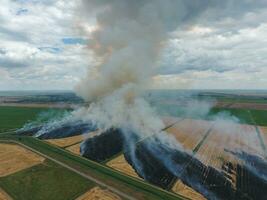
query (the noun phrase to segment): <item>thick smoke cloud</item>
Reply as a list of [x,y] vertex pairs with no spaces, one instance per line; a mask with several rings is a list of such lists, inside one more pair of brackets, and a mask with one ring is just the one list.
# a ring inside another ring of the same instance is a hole
[[93,70],[91,69],[86,77],[77,88],[78,93],[83,97],[89,101],[108,95],[125,85],[133,83],[135,88],[142,88],[149,82],[151,77],[157,73],[157,66],[161,52],[169,38],[169,33],[175,30],[179,27],[197,22],[201,23],[207,18],[217,20],[227,17],[240,17],[248,13],[266,6],[266,1],[259,0],[255,1],[248,0],[244,1],[228,0],[229,1],[209,0],[199,1],[171,0],[163,1],[157,0],[127,1],[123,0],[99,1],[89,1],[83,0],[83,19],[88,19],[92,17],[93,13],[96,15],[96,28],[91,37],[91,41],[88,47],[93,51],[98,63]]
[[133,132],[148,134],[159,132],[163,128],[163,124],[159,118],[157,118],[153,110],[140,95],[150,82],[152,77],[157,73],[157,71],[162,50],[165,46],[169,37],[170,33],[183,24],[192,23],[202,13],[209,7],[212,1],[208,0],[202,1],[187,1],[183,0],[179,1],[173,0],[162,1],[158,0],[132,1],[115,0],[111,1],[83,1],[82,20],[88,20],[91,16],[95,12],[96,20],[95,30],[91,33],[89,47],[92,50],[97,61],[95,67],[90,66],[87,76],[80,83],[76,89],[77,93],[87,101],[91,102],[90,107],[86,110],[80,112],[89,119],[97,122],[101,128],[110,128],[114,126],[122,128],[131,128]]
[[88,13],[96,9],[97,13],[96,16],[97,22],[96,29],[93,33],[89,47],[93,50],[98,60],[98,64],[93,74],[91,70],[88,75],[77,88],[78,93],[87,100],[91,100],[108,95],[126,85],[135,84],[129,87],[142,88],[147,83],[154,74],[157,67],[157,62],[164,44],[168,38],[168,33],[176,29],[179,25],[192,20],[203,11],[204,11],[210,1],[201,2],[189,1],[176,1],[172,0],[164,1],[128,1],[116,0],[114,1],[84,1],[85,7]]

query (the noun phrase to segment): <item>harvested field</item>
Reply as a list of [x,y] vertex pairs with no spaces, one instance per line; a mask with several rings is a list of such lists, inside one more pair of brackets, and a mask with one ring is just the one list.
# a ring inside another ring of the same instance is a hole
[[[227,121],[218,121],[210,122],[198,120],[187,120],[179,122],[166,131],[173,134],[182,145],[182,146],[188,150],[196,150],[196,145],[200,147],[195,152],[194,157],[198,159],[203,165],[199,165],[199,169],[197,169],[197,162],[189,161],[181,171],[181,174],[187,174],[192,171],[195,175],[200,176],[199,183],[210,190],[216,192],[216,195],[224,196],[231,199],[233,196],[246,195],[257,198],[262,196],[262,192],[256,192],[261,188],[260,190],[266,186],[261,179],[258,178],[249,170],[252,166],[256,170],[265,165],[264,162],[265,145],[267,141],[267,127],[259,127],[262,137],[265,142],[265,144],[262,143],[255,126],[249,125],[239,124]],[[178,179],[172,188],[172,191],[183,195],[192,199],[203,199],[203,194],[199,194],[200,190],[193,186],[194,189],[183,183],[189,184]],[[258,186],[254,187],[254,182],[259,181]],[[200,141],[204,141],[200,146],[199,145]],[[242,191],[241,194],[237,192]],[[205,133],[210,133],[206,135]]]
[[57,146],[61,147],[65,148],[63,147],[69,146],[75,144],[84,140],[84,135],[79,135],[75,136],[65,138],[57,139],[52,139],[44,140],[52,144]]
[[202,138],[212,125],[212,123],[208,121],[200,120],[185,119],[185,120],[179,122],[174,125],[166,130],[167,132],[172,134],[183,147],[189,151],[194,149],[199,141],[201,141]]
[[22,147],[18,145],[12,144],[6,144],[0,143],[0,164],[1,162],[0,169],[0,177],[6,176],[14,173],[41,163],[45,160],[44,158]]
[[172,189],[173,192],[181,195],[191,199],[194,200],[206,200],[206,198],[202,195],[196,191],[189,187],[185,185],[182,181],[178,180],[174,185]]
[[121,198],[117,195],[113,193],[106,189],[102,189],[98,187],[95,187],[93,188],[81,196],[76,199],[77,200],[121,200]]
[[199,151],[196,155],[197,158],[207,165],[209,165],[215,168],[220,169],[225,161],[230,161],[233,163],[237,163],[237,160],[231,155],[227,152],[225,152],[225,149],[232,151],[238,150],[242,150],[252,154],[263,155],[263,152],[261,148],[260,142],[257,136],[256,130],[254,126],[233,124],[228,123],[224,125],[220,124],[221,125],[215,125],[212,130],[207,142],[201,147]]
[[134,170],[130,164],[125,160],[124,155],[121,155],[112,160],[107,163],[107,167],[108,166],[123,173],[128,175],[131,176],[138,178],[140,178],[136,172]]
[[[237,187],[237,176],[236,174],[237,166],[241,166],[244,165],[244,160],[239,160],[241,159],[228,152],[244,151],[250,154],[254,155],[263,156],[263,151],[261,147],[260,142],[257,136],[256,130],[254,126],[244,125],[229,123],[224,124],[220,123],[221,124],[215,124],[212,130],[210,135],[207,139],[207,142],[203,144],[195,156],[203,163],[207,166],[211,166],[219,171],[222,171],[224,175],[232,185],[233,189]],[[207,180],[209,172],[210,167],[202,171]],[[246,180],[242,179],[243,184],[248,184]]]
[[80,144],[82,143],[78,143],[78,144],[73,145],[67,148],[66,149],[71,152],[77,155],[80,155]]
[[12,199],[5,191],[0,188],[0,200],[12,200]]
[[84,140],[94,136],[98,134],[99,132],[97,131],[93,131],[95,132],[90,132],[86,134],[83,134],[69,137],[57,139],[52,139],[44,140],[54,145],[65,148],[66,147],[68,147],[81,142]]

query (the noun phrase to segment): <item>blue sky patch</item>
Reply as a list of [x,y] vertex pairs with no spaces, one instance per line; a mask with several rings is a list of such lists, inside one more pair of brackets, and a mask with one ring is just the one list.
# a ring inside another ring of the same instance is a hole
[[42,51],[45,51],[51,53],[58,53],[62,52],[62,49],[57,47],[39,47],[38,49]]
[[66,38],[62,38],[62,42],[67,45],[84,44],[86,44],[87,41],[85,39],[81,38],[72,37],[68,37]]

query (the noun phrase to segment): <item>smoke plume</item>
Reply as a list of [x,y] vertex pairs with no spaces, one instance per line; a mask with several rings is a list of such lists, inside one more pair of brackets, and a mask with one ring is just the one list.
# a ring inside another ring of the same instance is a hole
[[89,47],[93,52],[96,62],[95,66],[90,66],[87,75],[76,88],[77,93],[87,101],[91,103],[89,107],[86,111],[81,111],[89,119],[98,123],[100,127],[105,129],[113,127],[130,128],[133,132],[145,134],[145,135],[158,132],[163,128],[163,124],[149,105],[141,96],[142,93],[148,86],[157,69],[162,49],[164,48],[171,32],[175,30],[178,26],[193,20],[209,5],[209,1],[202,2],[179,0],[169,0],[163,1],[157,0],[127,1],[123,0],[99,1],[95,0],[89,1],[84,0],[83,5],[82,20],[86,20],[94,15],[96,19],[95,28],[89,37]]

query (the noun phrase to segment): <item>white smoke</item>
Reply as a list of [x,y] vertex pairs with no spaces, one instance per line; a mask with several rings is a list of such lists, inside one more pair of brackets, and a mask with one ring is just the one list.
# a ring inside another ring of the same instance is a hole
[[113,127],[117,127],[121,128],[125,127],[130,128],[135,132],[145,134],[159,132],[164,126],[160,119],[156,116],[154,111],[144,99],[140,97],[142,93],[147,87],[151,80],[157,70],[161,52],[165,45],[171,32],[175,30],[178,26],[193,19],[208,6],[200,2],[191,2],[183,0],[141,0],[134,1],[126,0],[92,0],[88,1],[84,0],[82,5],[83,9],[82,14],[82,22],[92,17],[92,13],[95,14],[96,22],[94,31],[88,36],[90,41],[89,47],[93,52],[97,63],[94,67],[90,66],[87,75],[76,88],[77,93],[87,101],[91,103],[88,109],[81,111],[84,117],[94,121],[98,123],[100,127],[105,129]]

